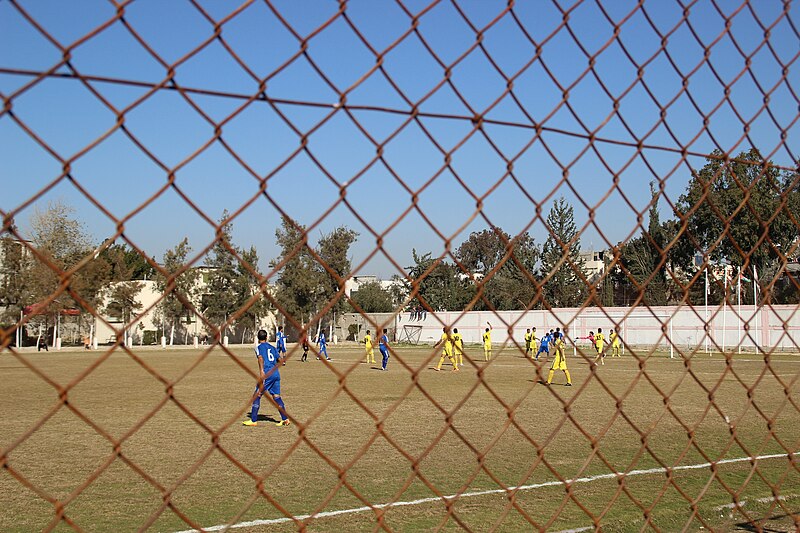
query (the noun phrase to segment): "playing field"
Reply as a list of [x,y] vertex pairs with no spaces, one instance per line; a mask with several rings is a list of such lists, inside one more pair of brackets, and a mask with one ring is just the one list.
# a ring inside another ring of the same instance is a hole
[[[383,527],[398,531],[465,528],[476,531],[579,530],[601,522],[604,531],[700,529],[702,525],[733,531],[750,519],[779,532],[793,530],[800,521],[800,472],[788,456],[800,444],[800,358],[796,355],[757,356],[750,354],[735,355],[728,364],[722,355],[670,359],[662,353],[614,359],[595,369],[580,357],[567,357],[575,386],[567,388],[559,371],[550,389],[538,382],[549,366],[528,361],[515,349],[496,350],[492,364],[468,364],[460,373],[431,371],[430,348],[399,347],[386,373],[362,363],[360,346],[331,346],[332,362],[300,362],[296,351],[282,371],[282,391],[289,413],[298,423],[288,428],[274,427],[277,411],[268,401],[262,402],[262,421],[255,429],[241,426],[254,384],[255,361],[250,348],[232,347],[233,357],[216,348],[208,354],[197,350],[135,350],[137,360],[122,351],[23,353],[30,367],[6,351],[0,357],[3,386],[0,396],[0,443],[5,467],[0,477],[0,531],[78,528],[93,531],[149,530],[167,532],[259,520],[244,530],[368,531]],[[56,506],[47,499],[64,503],[64,521],[59,522]],[[608,475],[613,471],[629,473],[625,478]],[[743,511],[729,508],[735,498]],[[483,360],[476,346],[469,354]]]

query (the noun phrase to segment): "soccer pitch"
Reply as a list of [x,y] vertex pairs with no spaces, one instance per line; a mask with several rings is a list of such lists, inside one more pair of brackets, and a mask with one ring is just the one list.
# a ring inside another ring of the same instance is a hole
[[[267,401],[262,401],[262,421],[255,428],[241,427],[255,381],[256,362],[250,347],[231,347],[232,357],[223,351],[133,349],[134,357],[122,351],[21,353],[34,370],[6,351],[0,358],[4,379],[0,436],[5,468],[0,476],[0,531],[56,529],[181,531],[192,528],[180,516],[205,529],[237,523],[245,531],[436,530],[580,530],[601,523],[604,531],[699,529],[704,523],[722,531],[737,529],[750,518],[773,530],[794,530],[800,522],[800,473],[786,452],[796,452],[800,437],[797,355],[758,356],[750,354],[675,357],[660,353],[609,359],[599,368],[567,353],[574,386],[566,388],[560,371],[549,388],[539,383],[550,366],[527,359],[515,348],[495,349],[494,359],[486,365],[480,347],[467,347],[469,362],[461,372],[434,372],[431,347],[396,347],[387,373],[364,363],[361,346],[340,344],[329,349],[334,360],[299,362],[299,352],[291,345],[288,365],[281,368],[283,397],[295,424],[288,428],[274,427],[278,411]],[[49,499],[64,504],[64,521]],[[730,508],[735,496],[745,514]]]

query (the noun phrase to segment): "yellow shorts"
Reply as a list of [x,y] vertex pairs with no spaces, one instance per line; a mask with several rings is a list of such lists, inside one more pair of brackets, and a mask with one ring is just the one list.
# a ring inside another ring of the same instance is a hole
[[555,358],[553,361],[551,368],[553,370],[567,370],[567,366],[566,361],[564,356],[560,354],[556,354]]

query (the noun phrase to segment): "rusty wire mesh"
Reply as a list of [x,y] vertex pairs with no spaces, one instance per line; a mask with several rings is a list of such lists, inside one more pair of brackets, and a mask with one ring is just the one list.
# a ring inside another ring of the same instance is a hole
[[[479,23],[470,13],[474,3],[393,1],[391,8],[405,29],[393,40],[375,45],[366,29],[377,20],[352,16],[356,5],[343,1],[310,26],[286,15],[286,3],[248,0],[218,16],[204,1],[188,0],[185,6],[205,22],[200,42],[187,39],[177,57],[161,55],[129,15],[141,2],[111,2],[112,14],[90,30],[65,40],[54,35],[32,4],[10,0],[1,7],[58,53],[60,60],[42,65],[0,65],[0,74],[17,84],[2,94],[1,124],[19,129],[61,167],[59,171],[18,205],[3,204],[3,232],[21,241],[31,255],[59,277],[58,289],[40,304],[49,305],[66,295],[117,332],[115,343],[67,384],[49,375],[12,343],[17,329],[27,324],[28,316],[1,332],[5,353],[48,384],[59,395],[47,414],[5,443],[1,456],[4,472],[53,508],[47,530],[66,525],[79,531],[92,525],[74,521],[68,507],[119,459],[162,495],[163,505],[130,527],[148,529],[167,508],[193,529],[208,526],[170,500],[175,486],[167,486],[125,453],[125,443],[167,404],[175,405],[211,438],[213,445],[180,478],[191,478],[213,451],[222,453],[257,485],[250,501],[265,499],[298,530],[314,525],[313,518],[298,518],[268,486],[276,473],[250,470],[220,439],[240,412],[221,428],[212,427],[172,393],[175,384],[196,369],[216,347],[241,364],[222,343],[223,332],[188,298],[176,296],[214,334],[211,344],[179,378],[167,377],[124,342],[122,332],[72,286],[73,276],[93,260],[91,253],[65,270],[28,242],[14,221],[65,181],[115,226],[100,249],[119,239],[137,251],[169,280],[165,294],[173,292],[177,278],[218,245],[224,246],[258,281],[259,289],[248,304],[226,320],[232,324],[257,301],[265,298],[298,331],[306,327],[306,317],[291,316],[267,288],[291,256],[284,257],[263,276],[226,240],[225,227],[265,200],[284,217],[297,218],[271,190],[271,181],[300,154],[308,158],[326,182],[330,203],[302,230],[305,237],[342,207],[364,227],[375,248],[352,271],[359,271],[377,254],[402,273],[406,268],[386,242],[408,217],[418,218],[442,243],[441,259],[451,260],[470,275],[455,253],[453,238],[476,221],[494,225],[484,208],[501,185],[510,181],[528,202],[521,233],[538,225],[557,238],[543,211],[557,195],[571,194],[586,219],[576,238],[593,230],[610,253],[601,280],[592,279],[568,254],[572,242],[558,242],[586,297],[578,308],[565,313],[545,295],[554,272],[523,272],[536,294],[527,307],[547,309],[546,317],[571,329],[581,312],[592,307],[614,325],[637,312],[656,316],[662,338],[686,362],[684,379],[696,382],[709,398],[701,410],[727,417],[713,395],[724,379],[735,379],[748,396],[765,376],[775,379],[784,396],[777,412],[798,423],[797,374],[788,377],[775,371],[769,362],[775,346],[764,346],[764,371],[750,384],[727,364],[710,387],[693,370],[691,362],[708,338],[709,317],[688,296],[701,285],[713,251],[728,242],[746,269],[757,246],[766,245],[784,268],[796,254],[796,238],[781,247],[769,229],[780,213],[790,220],[789,233],[800,227],[793,197],[798,187],[796,147],[789,142],[798,122],[797,70],[800,42],[791,1],[765,16],[759,3],[676,3],[670,21],[659,20],[658,9],[643,3],[610,6],[601,2],[554,3],[545,7],[558,13],[559,23],[542,30],[530,10],[513,2],[492,4],[494,12]],[[567,504],[579,506],[589,526],[601,528],[607,509],[595,510],[572,490],[576,482],[543,455],[545,444],[515,419],[514,405],[493,394],[513,426],[536,451],[530,470],[543,465],[566,489],[566,496],[553,502],[549,518],[541,522],[516,502],[517,489],[482,463],[489,450],[476,447],[451,419],[478,386],[493,391],[493,382],[478,370],[474,387],[452,410],[445,407],[420,384],[420,373],[439,353],[415,362],[396,351],[400,367],[411,379],[405,393],[422,392],[447,422],[421,455],[410,454],[383,423],[404,397],[382,413],[347,387],[355,367],[327,366],[338,387],[334,397],[345,397],[375,422],[373,438],[381,437],[403,456],[412,473],[390,503],[397,502],[411,483],[420,482],[443,503],[442,515],[464,529],[473,529],[443,492],[417,466],[450,433],[473,452],[478,465],[472,477],[486,474],[507,497],[498,515],[519,514],[530,528],[548,529]],[[687,438],[686,448],[706,460],[711,482],[724,487],[736,512],[760,530],[762,516],[749,510],[739,496],[743,488],[717,475],[719,457],[694,441],[695,425],[672,408],[672,389],[661,389],[644,366],[652,351],[630,348],[641,365],[622,395],[605,384],[605,377],[592,371],[587,379],[600,385],[616,405],[615,418],[625,419],[642,444],[639,450],[664,468],[666,478],[650,505],[629,491],[626,473],[604,456],[600,435],[584,431],[571,411],[576,400],[555,392],[564,411],[562,422],[574,425],[619,485],[604,504],[626,498],[639,508],[648,528],[655,507],[668,490],[678,490],[691,516],[685,527],[693,520],[710,529],[716,526],[697,511],[703,496],[685,493],[676,479],[680,465],[660,459],[647,443],[653,428],[639,427],[625,415],[624,400],[640,379],[652,385]],[[13,452],[66,408],[105,440],[113,453],[61,500],[15,467]],[[157,380],[166,392],[152,409],[122,436],[113,434],[68,400],[70,391],[116,353],[124,352]],[[16,109],[44,83],[55,78],[80,86],[98,100],[111,119],[92,141],[67,151],[48,139]],[[123,135],[162,173],[163,184],[121,216],[113,212],[74,168],[118,133]],[[184,269],[172,273],[146,255],[143,244],[128,236],[130,225],[168,192],[174,194],[216,233]],[[139,137],[131,120],[155,95],[169,92],[191,108],[211,135],[175,160]],[[182,169],[215,148],[252,179],[247,198],[222,221],[215,220],[193,197],[190,184],[177,179]],[[277,165],[264,173],[225,134],[228,125],[259,106],[267,106],[295,145]],[[161,73],[160,79],[82,71],[75,61],[82,48],[112,29],[124,33]],[[293,37],[295,52],[273,59],[269,70],[251,64],[235,43],[236,23],[256,11]],[[330,121],[343,116],[365,139],[370,153],[359,153],[360,167],[345,176],[330,171],[309,140]],[[681,305],[664,310],[650,304],[643,295],[657,272],[643,279],[629,272],[622,258],[622,244],[640,233],[661,252],[658,267],[664,269]],[[351,464],[337,464],[307,432],[326,413],[324,406],[306,419],[295,418],[296,438],[275,463],[280,465],[304,444],[336,471],[342,487],[372,511],[370,528],[392,530],[380,502],[348,481],[348,469],[369,450],[365,447]],[[372,166],[381,167],[407,196],[397,217],[388,220],[366,215],[347,195]],[[239,92],[180,82],[183,68],[213,45],[249,77],[253,91]],[[335,82],[331,72],[349,60],[343,51],[338,65],[318,61],[320,40],[333,26],[345,26],[374,64],[347,87]],[[798,436],[782,441],[774,431],[775,412],[756,408],[768,428],[768,439],[786,459],[785,472],[776,480],[762,474],[754,458],[746,477],[759,477],[772,489],[768,512],[783,511],[800,528],[796,507],[785,498],[785,480],[795,479]],[[643,221],[653,202],[639,202],[625,187],[626,168],[641,162],[664,204],[677,216],[674,236],[663,242],[654,238]],[[447,174],[472,204],[453,231],[442,231],[419,197]],[[421,180],[404,174],[386,153],[410,127],[416,127],[442,162]],[[398,48],[411,42],[442,72],[423,93],[411,94],[386,66]],[[504,167],[479,188],[461,176],[452,162],[476,137],[488,145]],[[272,97],[270,88],[299,63],[327,86],[334,97],[326,102]],[[457,53],[442,58],[424,21],[436,10],[445,10],[448,21],[466,27],[472,41]],[[682,171],[694,173],[700,158],[718,161],[717,168],[686,212],[668,187]],[[468,86],[483,81],[456,78],[464,64],[475,57],[489,63],[503,88],[480,104],[470,100]],[[556,182],[534,196],[516,167],[523,156],[535,149],[559,170]],[[766,214],[749,200],[757,181],[771,171],[794,173],[774,212]],[[473,280],[477,293],[463,312],[437,315],[420,294],[420,284],[440,263],[434,262],[427,271],[406,279],[438,327],[451,325],[484,300],[483,290],[494,272]],[[667,324],[682,306],[704,322],[706,335],[687,348],[670,339]],[[550,109],[532,110],[517,86],[533,70],[559,95]],[[604,193],[585,198],[574,170],[588,152],[605,166]],[[600,287],[615,272],[633,288],[623,316],[606,314]],[[628,233],[616,241],[598,213],[613,196],[637,219]],[[603,120],[586,121],[573,96],[589,83],[610,109]],[[554,56],[546,54],[566,41],[578,49],[576,75],[565,80],[554,73]],[[668,254],[683,241],[703,255],[701,268],[689,274],[671,266]],[[634,125],[621,104],[636,91],[658,116],[647,128]],[[743,196],[738,206],[719,206],[709,200],[715,181],[728,174]],[[620,38],[634,18],[661,44],[642,60],[637,40]],[[397,105],[361,103],[357,97],[359,88],[379,77]],[[598,65],[613,47],[633,74],[623,81],[606,79]],[[757,220],[756,243],[740,243],[728,228],[738,212]],[[690,215],[709,208],[723,228],[709,240],[697,234]],[[344,296],[345,279],[304,243],[294,251],[307,250],[339,283],[339,292],[312,320],[326,315]],[[429,121],[437,118],[467,125],[465,136],[444,141]],[[718,143],[710,124],[725,112],[742,132]],[[658,63],[667,66],[667,76],[679,89],[666,96],[647,74]],[[750,67],[756,55],[766,56],[780,75],[767,83]],[[697,49],[689,68],[669,42],[685,34]],[[525,46],[498,51],[489,44],[498,32],[513,32]],[[105,96],[106,86],[120,86],[139,91],[125,106]],[[721,30],[709,40],[692,13],[703,8]],[[524,130],[527,141],[507,147],[495,132],[502,128]],[[375,131],[366,113],[400,118],[390,131]],[[459,112],[436,108],[435,95],[447,89],[461,106]],[[513,338],[523,319],[488,311]],[[760,37],[744,45],[734,29],[744,19]],[[746,107],[730,96],[744,79],[753,85]],[[564,136],[582,141],[580,149],[560,151],[550,139]],[[756,177],[750,184],[737,178],[733,165],[753,167]],[[307,505],[311,514],[329,507],[334,491]],[[221,99],[231,107],[224,112],[205,110],[206,97]],[[743,160],[736,155],[750,146],[761,150],[761,161]],[[697,78],[717,96],[711,103],[697,96]],[[574,23],[582,9],[594,12],[594,27]],[[492,117],[503,106],[512,106],[520,121]],[[294,120],[288,108],[315,110],[312,119]],[[781,319],[784,332],[792,328],[795,310],[790,304]],[[627,149],[630,155],[620,161],[607,155],[615,146]],[[584,45],[593,29],[605,35],[600,45]],[[779,30],[791,53],[783,54],[773,37]],[[612,121],[623,134],[609,138],[603,131]],[[247,506],[226,517],[229,525],[241,520]],[[765,122],[772,135],[757,137],[752,131]],[[733,429],[730,444],[749,449]],[[503,54],[517,56],[514,70],[508,70]],[[687,125],[679,115],[690,110],[697,120]],[[666,166],[657,161],[659,154],[671,154],[673,162]],[[497,267],[518,261],[509,251]],[[790,105],[774,107],[779,92]],[[732,53],[714,55],[723,42]],[[389,324],[368,319],[376,330]],[[567,116],[570,129],[553,118]],[[799,283],[790,275],[790,288],[797,292]],[[789,349],[798,350],[794,339],[788,336]],[[77,6],[67,15],[81,18]],[[575,387],[578,400],[586,385]],[[588,458],[576,478],[587,472]],[[158,300],[139,314],[154,310]]]

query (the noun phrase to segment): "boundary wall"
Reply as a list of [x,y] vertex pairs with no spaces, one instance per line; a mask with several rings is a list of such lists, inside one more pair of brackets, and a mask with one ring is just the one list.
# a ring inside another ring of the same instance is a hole
[[756,346],[761,351],[800,351],[800,306],[793,305],[755,306],[751,305],[695,307],[686,305],[682,306],[636,307],[597,307],[523,311],[486,311],[426,313],[421,319],[408,312],[359,315],[354,313],[343,315],[337,327],[346,332],[350,324],[360,324],[358,341],[367,329],[375,331],[385,327],[389,329],[395,342],[408,342],[414,344],[432,344],[439,340],[444,324],[458,329],[467,344],[480,343],[488,321],[492,326],[492,345],[524,345],[524,335],[527,328],[536,327],[539,339],[546,330],[562,327],[571,341],[601,327],[607,338],[612,328],[617,327],[625,346],[690,351],[696,348],[702,351],[754,351]]

